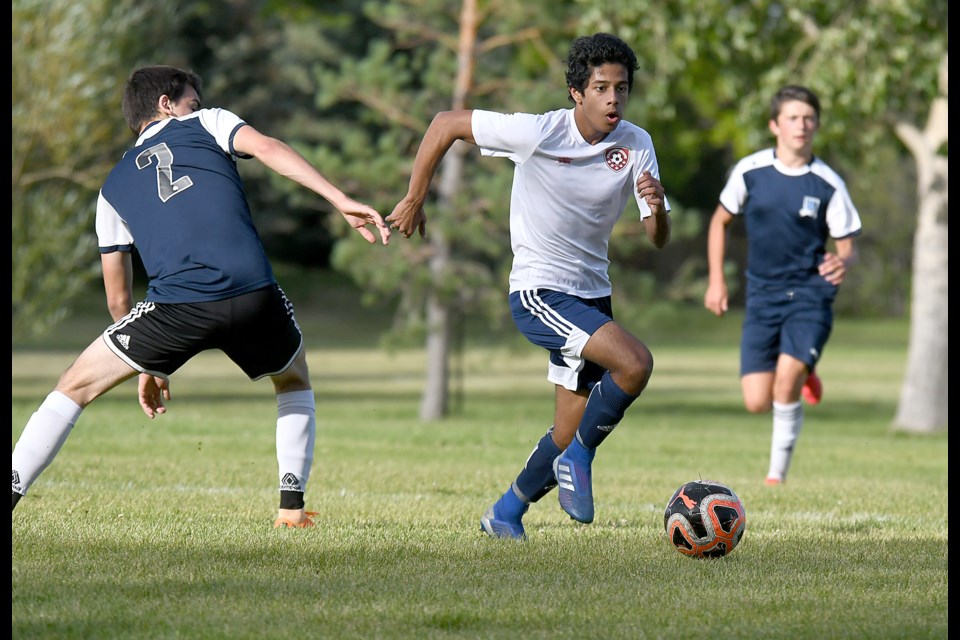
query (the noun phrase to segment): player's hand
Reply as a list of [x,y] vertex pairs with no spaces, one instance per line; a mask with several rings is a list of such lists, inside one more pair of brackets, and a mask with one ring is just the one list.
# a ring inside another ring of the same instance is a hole
[[422,203],[410,201],[405,198],[398,203],[391,214],[387,216],[386,221],[391,227],[401,233],[405,238],[409,238],[416,229],[422,239],[425,237],[426,216],[423,210]]
[[638,179],[636,184],[637,192],[647,203],[651,210],[652,214],[656,215],[664,213],[664,189],[660,181],[656,178],[646,169]]
[[387,246],[391,233],[381,215],[374,209],[368,205],[349,199],[344,207],[338,209],[349,225],[360,233],[368,243],[376,243],[377,239],[372,230],[366,227],[373,224],[378,230],[382,244]]
[[169,379],[143,373],[139,375],[138,386],[138,394],[140,406],[146,415],[151,419],[158,415],[166,412],[164,401],[170,401]]
[[728,310],[728,291],[726,286],[718,284],[716,285],[709,285],[705,294],[704,301],[704,307],[719,317],[722,317]]
[[818,268],[820,275],[830,283],[834,285],[839,285],[844,279],[847,271],[845,262],[837,255],[827,252]]

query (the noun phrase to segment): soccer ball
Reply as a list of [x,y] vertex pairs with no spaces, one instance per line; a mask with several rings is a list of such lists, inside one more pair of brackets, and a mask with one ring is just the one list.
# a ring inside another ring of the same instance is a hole
[[698,480],[685,483],[673,495],[666,505],[664,516],[664,525],[668,541],[682,554],[696,558],[716,558],[729,555],[739,543],[745,531],[746,519],[744,507],[737,495],[725,484],[708,480]]

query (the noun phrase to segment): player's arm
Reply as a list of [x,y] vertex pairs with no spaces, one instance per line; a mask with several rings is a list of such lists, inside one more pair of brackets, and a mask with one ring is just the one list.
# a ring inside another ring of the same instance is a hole
[[708,230],[707,247],[708,277],[708,285],[704,300],[705,307],[716,315],[721,317],[728,309],[728,291],[725,280],[724,271],[724,265],[727,237],[727,229],[734,217],[726,208],[719,204],[711,218]]
[[415,157],[407,193],[385,220],[405,237],[410,237],[416,229],[421,237],[425,236],[426,219],[423,208],[433,176],[441,160],[457,139],[476,145],[472,129],[472,110],[442,111],[434,117],[423,137]]
[[644,170],[638,179],[636,185],[638,193],[645,200],[651,211],[651,215],[643,219],[647,236],[658,249],[666,245],[670,238],[671,232],[671,221],[668,211],[665,206],[663,185],[648,170]]
[[271,170],[313,191],[325,199],[339,211],[350,226],[357,230],[368,242],[375,243],[377,238],[367,225],[375,225],[383,244],[388,244],[390,231],[380,214],[370,206],[359,202],[348,196],[330,182],[298,152],[281,140],[262,134],[249,124],[241,127],[235,134],[233,143],[235,152],[256,158]]
[[[101,254],[102,272],[109,313],[115,322],[127,315],[133,307],[133,275],[132,252],[122,251],[114,251]],[[140,373],[138,383],[138,399],[144,413],[151,419],[165,412],[164,400],[170,400],[169,380],[149,374]]]
[[125,316],[133,307],[133,269],[131,252],[123,251],[113,251],[101,254],[102,274],[108,310],[114,322]]
[[854,242],[854,236],[834,240],[836,254],[827,252],[818,268],[820,275],[832,284],[839,285],[844,280],[849,268],[857,261],[858,256]]

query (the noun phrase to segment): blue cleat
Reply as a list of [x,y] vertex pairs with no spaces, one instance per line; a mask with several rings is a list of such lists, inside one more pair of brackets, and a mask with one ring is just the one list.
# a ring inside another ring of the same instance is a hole
[[492,505],[486,512],[481,519],[481,530],[487,533],[490,537],[520,540],[525,540],[526,536],[524,528],[522,524],[521,519],[529,507],[529,505],[525,505],[520,515],[515,521],[504,518],[500,518],[495,505]]
[[591,523],[594,518],[594,504],[592,491],[591,465],[593,457],[592,450],[587,460],[581,460],[569,455],[569,448],[554,460],[554,472],[558,485],[558,497],[561,508],[573,519],[582,523]]

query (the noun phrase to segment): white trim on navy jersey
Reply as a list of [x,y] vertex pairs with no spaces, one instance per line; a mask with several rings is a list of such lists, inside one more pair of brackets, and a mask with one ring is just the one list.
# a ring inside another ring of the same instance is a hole
[[[509,285],[511,292],[528,289],[547,288],[587,298],[609,296],[612,288],[608,275],[608,242],[614,225],[624,212],[627,202],[633,197],[643,219],[651,214],[649,207],[636,191],[636,181],[645,169],[659,179],[659,170],[651,138],[646,131],[624,120],[601,142],[591,145],[581,136],[574,119],[574,111],[571,107],[540,114],[508,114],[479,110],[472,111],[472,134],[483,155],[510,158],[515,164],[510,206],[511,242],[514,256]],[[669,210],[669,202],[664,197],[664,207]]]
[[236,164],[237,156],[233,143],[235,134],[246,122],[225,109],[203,109],[183,117],[170,118],[150,124],[112,170],[99,193],[95,226],[101,253],[130,250],[135,243],[149,279],[146,300],[166,303],[211,301],[237,296],[275,283],[274,275],[251,217],[244,189]]
[[827,237],[839,239],[860,235],[862,222],[842,178],[819,158],[814,157],[810,163],[796,168],[787,167],[775,157],[775,150],[770,148],[746,156],[735,165],[719,199],[722,206],[733,215],[743,216],[747,227],[748,254],[747,276],[751,281],[776,285],[821,285],[825,282],[816,270],[825,253]]

